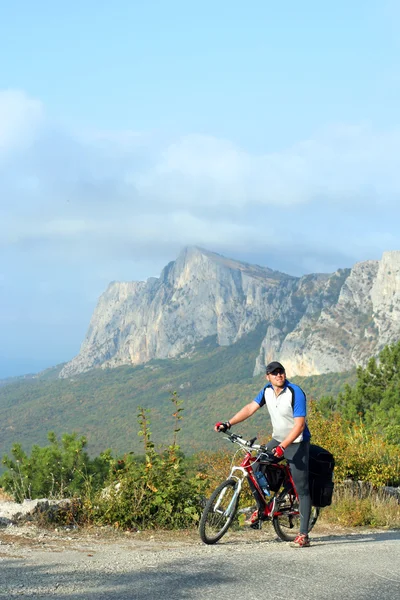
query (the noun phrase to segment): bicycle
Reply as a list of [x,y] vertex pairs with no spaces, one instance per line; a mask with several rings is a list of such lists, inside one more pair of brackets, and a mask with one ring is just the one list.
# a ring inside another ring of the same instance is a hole
[[[262,445],[255,445],[256,437],[245,441],[240,434],[225,432],[225,438],[240,446],[237,452],[244,451],[245,455],[240,465],[233,465],[227,479],[217,487],[208,500],[206,504],[200,520],[199,531],[202,541],[207,544],[213,544],[219,541],[229,529],[238,513],[245,513],[252,509],[238,509],[243,482],[246,478],[258,508],[255,513],[255,519],[251,527],[261,529],[263,521],[271,521],[278,537],[284,541],[293,541],[298,533],[300,517],[298,497],[288,463],[285,459],[278,459]],[[259,467],[264,469],[270,492],[266,496],[260,486],[253,468],[256,462],[260,463]],[[309,525],[309,531],[313,528],[319,516],[319,508],[312,506]]]

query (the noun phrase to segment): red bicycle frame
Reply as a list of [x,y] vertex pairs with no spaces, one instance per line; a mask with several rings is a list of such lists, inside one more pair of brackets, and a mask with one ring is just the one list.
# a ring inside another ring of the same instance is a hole
[[[246,471],[250,486],[257,503],[259,511],[259,516],[262,520],[269,519],[282,514],[283,511],[275,510],[275,503],[276,494],[267,502],[252,468],[253,463],[258,461],[258,458],[252,455],[251,452],[247,452],[239,467],[241,467]],[[295,499],[298,500],[298,495],[296,489],[288,463],[286,462],[282,464],[271,462],[270,466],[284,472],[283,486],[287,493],[294,496]],[[298,510],[292,512],[293,515],[298,514]]]

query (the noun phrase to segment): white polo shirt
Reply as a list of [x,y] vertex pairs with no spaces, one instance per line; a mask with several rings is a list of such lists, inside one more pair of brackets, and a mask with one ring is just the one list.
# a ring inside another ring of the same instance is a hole
[[[306,396],[303,390],[298,386],[286,379],[283,390],[277,397],[271,383],[264,387],[254,399],[261,407],[266,405],[270,415],[273,429],[273,438],[280,442],[282,442],[293,428],[295,417],[306,417]],[[293,443],[309,440],[312,437],[306,423],[305,430],[295,439]]]

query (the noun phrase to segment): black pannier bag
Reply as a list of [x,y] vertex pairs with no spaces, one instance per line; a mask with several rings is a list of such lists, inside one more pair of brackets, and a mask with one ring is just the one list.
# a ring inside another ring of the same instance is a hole
[[266,478],[271,492],[276,492],[279,490],[283,483],[285,476],[283,469],[279,468],[280,467],[275,467],[269,463],[264,463],[260,460],[260,469],[264,474]]
[[309,466],[309,485],[312,505],[316,507],[322,507],[329,506],[332,502],[333,488],[334,490],[333,474],[335,463],[333,455],[328,451],[321,447],[310,443]]
[[[267,480],[270,492],[277,492],[282,485],[285,477],[283,470],[272,466],[270,462],[263,462],[261,457],[260,460],[253,464],[254,473],[259,470],[264,474]],[[252,482],[250,478],[248,478],[248,482],[253,495],[256,501],[259,511],[263,512],[264,508],[264,499],[260,497],[259,493]]]

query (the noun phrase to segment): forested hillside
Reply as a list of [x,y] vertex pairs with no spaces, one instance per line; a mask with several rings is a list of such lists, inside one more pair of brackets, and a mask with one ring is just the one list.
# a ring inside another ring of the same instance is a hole
[[[9,451],[13,443],[20,441],[27,450],[34,444],[46,444],[48,431],[53,431],[58,435],[65,432],[75,432],[87,436],[89,453],[94,456],[109,447],[118,452],[140,449],[136,416],[139,405],[150,409],[151,426],[155,439],[160,443],[169,443],[172,420],[169,398],[171,391],[177,391],[184,402],[184,424],[180,441],[185,452],[190,453],[206,448],[219,448],[222,442],[214,433],[212,427],[216,420],[228,418],[246,402],[253,398],[265,382],[264,376],[253,377],[254,362],[263,333],[262,327],[230,346],[220,347],[213,336],[197,346],[187,357],[173,360],[156,360],[140,366],[102,370],[96,369],[71,379],[57,379],[58,369],[50,370],[34,379],[18,379],[0,388],[0,417],[3,428],[0,444],[0,456]],[[297,379],[313,399],[343,390],[346,382],[355,383],[355,373],[347,373]],[[267,411],[260,411],[251,421],[242,425],[241,430],[248,435],[266,431]]]
[[352,424],[360,422],[364,423],[368,428],[385,437],[387,441],[400,445],[400,341],[399,343],[385,347],[380,354],[378,360],[374,357],[370,359],[366,368],[358,367],[356,384],[352,386],[346,383],[344,391],[336,395],[329,395],[321,399],[320,408],[326,416],[336,412],[340,413],[346,421]]

